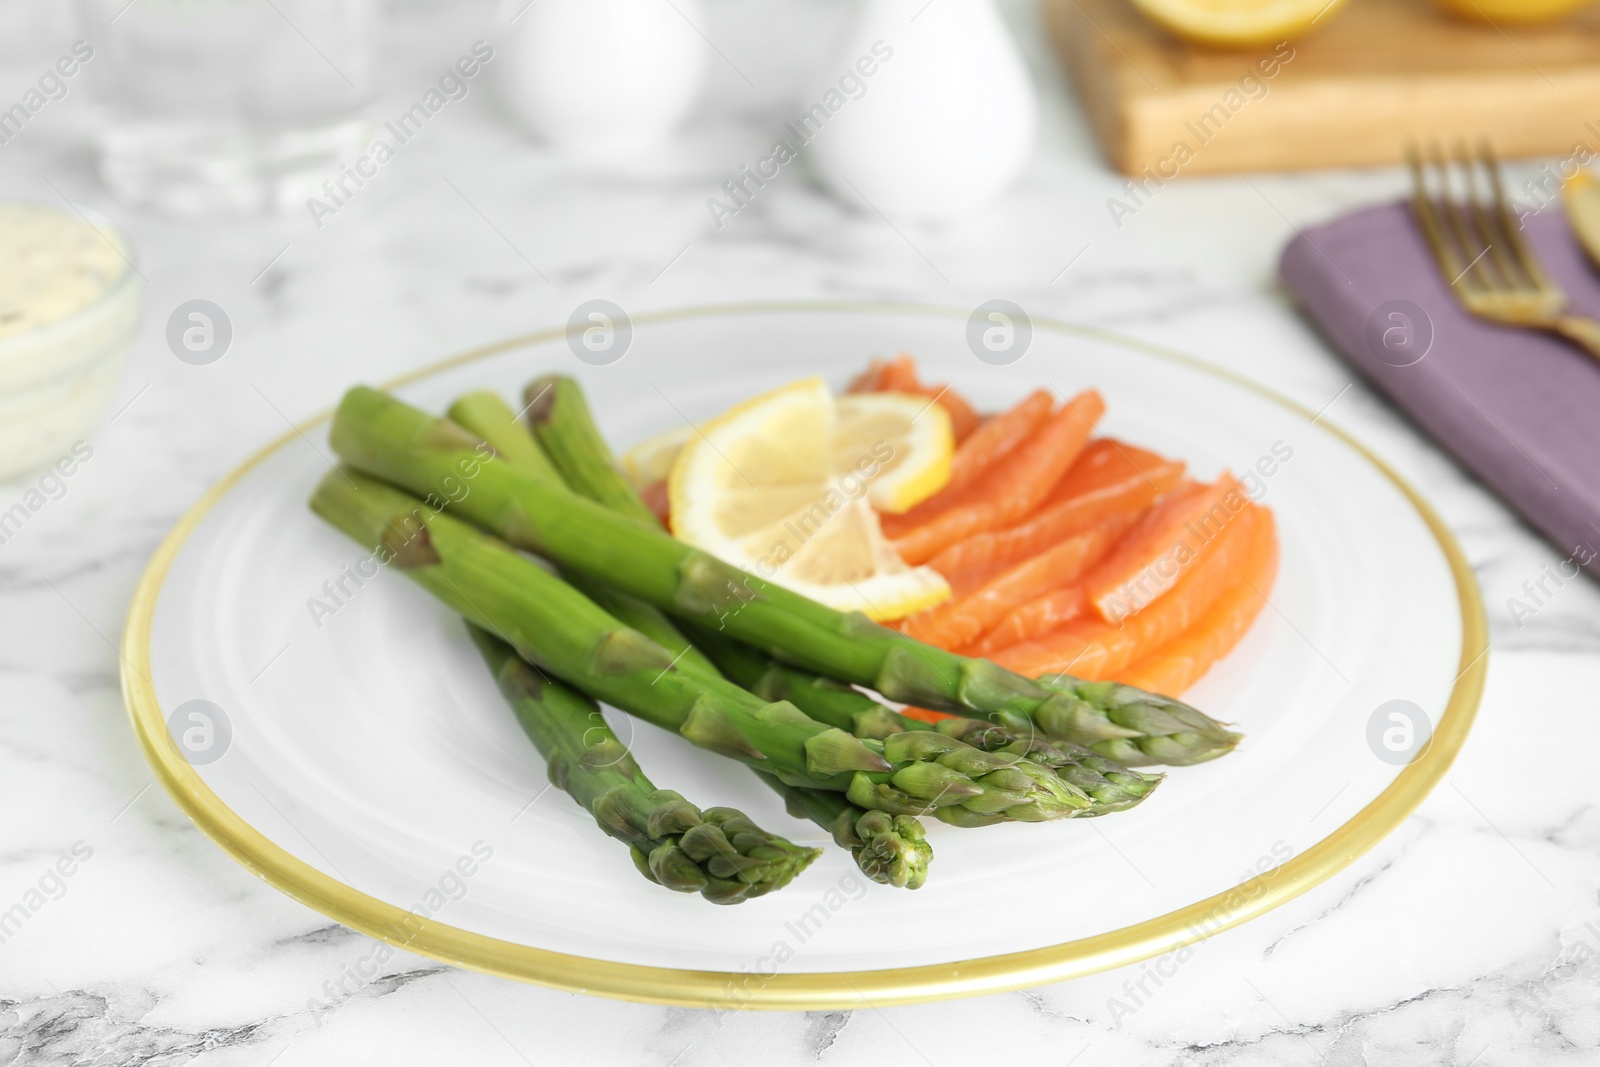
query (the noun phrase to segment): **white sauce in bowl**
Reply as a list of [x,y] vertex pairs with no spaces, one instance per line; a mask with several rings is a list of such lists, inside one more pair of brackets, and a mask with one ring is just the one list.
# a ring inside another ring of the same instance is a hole
[[16,336],[64,318],[91,305],[130,270],[116,236],[109,235],[77,219],[39,205],[20,203],[0,203],[0,339]]
[[91,433],[116,391],[124,358],[137,330],[141,293],[130,246],[122,235],[108,226],[91,224],[41,204],[0,203],[0,479],[14,477],[56,462]]

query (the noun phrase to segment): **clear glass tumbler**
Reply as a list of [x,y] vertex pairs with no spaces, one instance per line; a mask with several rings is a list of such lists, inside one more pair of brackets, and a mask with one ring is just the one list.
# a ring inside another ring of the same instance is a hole
[[359,147],[372,133],[364,111],[374,93],[380,0],[77,0],[84,33],[96,53],[82,68],[104,110],[100,142],[102,179],[123,202],[181,213],[270,210],[303,204],[350,149]]

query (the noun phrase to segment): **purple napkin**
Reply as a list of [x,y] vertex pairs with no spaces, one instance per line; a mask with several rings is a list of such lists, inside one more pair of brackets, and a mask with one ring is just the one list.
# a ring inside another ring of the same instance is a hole
[[[1469,315],[1459,306],[1435,263],[1406,203],[1368,208],[1303,233],[1288,244],[1280,262],[1281,279],[1307,315],[1345,359],[1388,396],[1440,444],[1553,542],[1562,555],[1600,577],[1600,362],[1564,340],[1529,331],[1499,327]],[[1526,219],[1524,234],[1550,277],[1570,294],[1573,312],[1600,317],[1600,281],[1562,215],[1554,209]]]

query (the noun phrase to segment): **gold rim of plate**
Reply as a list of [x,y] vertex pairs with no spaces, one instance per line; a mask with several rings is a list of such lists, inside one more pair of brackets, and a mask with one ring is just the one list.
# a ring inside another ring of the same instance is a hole
[[[297,859],[222,803],[171,739],[150,678],[150,635],[155,606],[170,566],[199,523],[242,478],[275,451],[331,416],[324,412],[267,444],[207,491],[170,530],[147,566],[136,589],[124,628],[121,685],[135,732],[161,783],[195,823],[233,857],[272,886],[344,925],[400,948],[462,967],[558,989],[648,1003],[723,1009],[827,1010],[925,1002],[1021,989],[1078,977],[1169,953],[1257,917],[1320,884],[1365,854],[1409,815],[1445,774],[1468,734],[1481,699],[1487,670],[1488,630],[1481,594],[1462,547],[1421,495],[1374,453],[1341,429],[1320,420],[1320,426],[1366,459],[1401,491],[1427,524],[1447,559],[1456,585],[1462,618],[1462,646],[1457,680],[1431,740],[1375,799],[1313,847],[1232,889],[1140,923],[1052,946],[950,963],[864,971],[788,973],[753,979],[749,973],[665,968],[586,958],[501,940],[421,917],[357,890]],[[969,311],[917,304],[830,302],[784,302],[694,307],[639,316],[635,326],[685,319],[784,313],[900,314],[964,318]],[[1036,319],[1034,327],[1138,350],[1239,385],[1311,420],[1315,413],[1265,386],[1196,358],[1089,327]],[[548,343],[565,335],[564,326],[484,346],[392,379],[384,387],[394,388],[519,347]]]

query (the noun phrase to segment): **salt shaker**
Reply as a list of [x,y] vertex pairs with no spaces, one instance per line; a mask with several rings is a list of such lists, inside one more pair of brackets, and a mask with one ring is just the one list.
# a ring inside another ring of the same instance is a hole
[[513,116],[533,133],[559,147],[586,153],[615,154],[647,147],[663,139],[683,117],[698,95],[706,67],[706,43],[697,28],[704,16],[698,0],[505,0],[501,9],[501,51],[491,69],[500,94]]
[[802,127],[809,139],[805,152],[822,182],[843,199],[892,216],[937,219],[958,215],[990,201],[1012,183],[1031,156],[1037,125],[1037,102],[1033,85],[992,0],[861,0],[855,22],[813,93],[800,106]]

